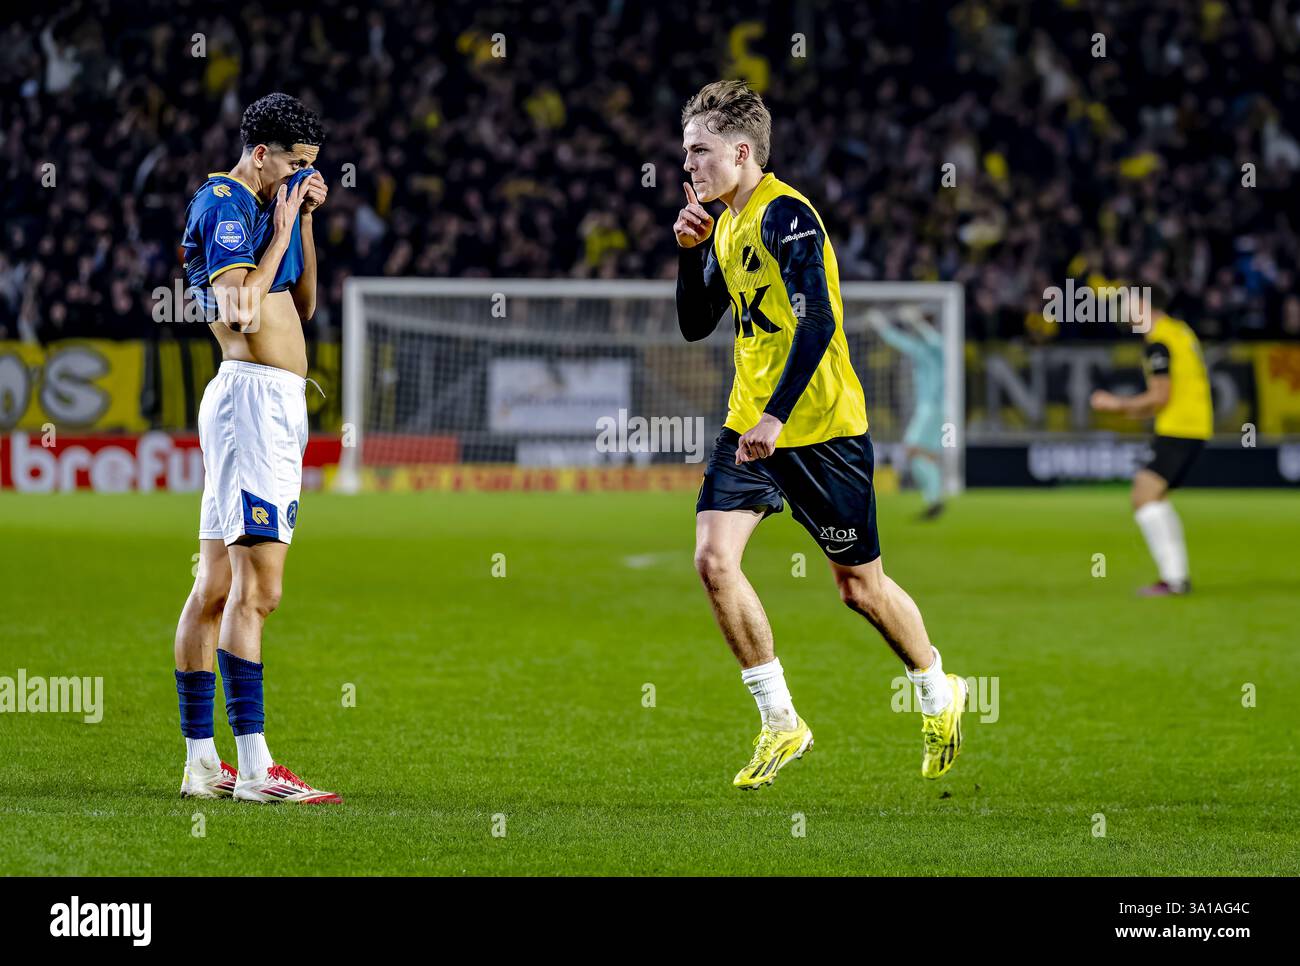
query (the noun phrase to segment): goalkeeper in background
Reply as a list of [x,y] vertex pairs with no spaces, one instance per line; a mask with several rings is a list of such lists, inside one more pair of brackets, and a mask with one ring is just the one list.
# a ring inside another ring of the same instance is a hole
[[885,320],[877,329],[885,342],[911,361],[914,407],[904,437],[906,465],[924,500],[923,519],[936,519],[942,512],[941,444],[944,386],[944,357],[941,337],[914,312],[902,311],[899,316],[903,323],[896,326]]

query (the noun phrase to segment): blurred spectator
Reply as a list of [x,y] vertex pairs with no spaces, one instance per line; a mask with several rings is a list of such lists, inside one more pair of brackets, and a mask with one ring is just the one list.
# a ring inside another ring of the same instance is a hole
[[[180,275],[177,252],[186,203],[209,170],[225,170],[238,159],[238,119],[245,104],[274,89],[293,93],[321,112],[330,135],[319,164],[334,189],[316,226],[322,295],[312,334],[334,337],[347,275],[672,277],[676,269],[670,227],[680,202],[680,105],[700,84],[723,75],[744,76],[763,92],[775,119],[771,169],[809,194],[827,222],[847,280],[957,280],[966,286],[969,336],[1045,340],[1083,336],[1041,318],[1042,289],[1093,276],[1164,285],[1175,293],[1174,309],[1210,337],[1295,337],[1300,109],[1300,10],[1295,0],[1152,0],[1148,3],[983,0],[867,6],[821,0],[800,5],[576,0],[550,4],[321,0],[293,11],[259,4],[94,0],[49,18],[12,23],[0,32],[0,163],[5,179],[0,257],[0,337],[163,334],[149,319],[149,293]],[[172,326],[164,337],[206,335],[201,326]]]

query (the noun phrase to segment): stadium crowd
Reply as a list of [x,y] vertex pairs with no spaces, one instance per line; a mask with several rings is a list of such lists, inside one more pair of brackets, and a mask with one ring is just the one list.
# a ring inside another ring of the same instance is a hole
[[181,337],[203,333],[201,327],[154,324],[152,292],[180,277],[178,247],[186,204],[209,170],[227,170],[238,158],[238,120],[247,102],[276,89],[300,96],[323,116],[329,134],[319,165],[333,187],[316,226],[322,289],[313,335],[335,332],[347,275],[670,277],[676,272],[671,224],[681,203],[680,105],[700,84],[722,75],[744,77],[764,94],[774,118],[771,170],[808,193],[828,224],[845,280],[957,280],[966,286],[969,336],[1039,340],[1081,336],[1043,320],[1043,290],[1070,277],[1160,284],[1175,295],[1174,310],[1207,337],[1300,337],[1296,182],[1300,154],[1300,5],[1294,0],[966,0],[956,3],[717,3],[574,0],[552,4],[319,0],[308,6],[93,0],[0,27],[0,169],[4,174],[0,252],[0,337],[44,341],[74,335]]

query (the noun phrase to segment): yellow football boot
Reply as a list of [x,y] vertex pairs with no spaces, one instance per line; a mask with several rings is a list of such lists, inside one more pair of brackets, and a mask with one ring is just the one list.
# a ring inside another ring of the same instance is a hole
[[953,698],[948,707],[936,715],[923,715],[922,727],[924,750],[921,771],[923,778],[937,779],[949,770],[961,750],[963,740],[961,718],[967,698],[968,689],[965,679],[949,673],[947,677],[951,685]]
[[776,731],[765,725],[754,741],[756,749],[750,761],[734,778],[733,786],[743,789],[753,789],[772,784],[778,771],[791,760],[800,758],[813,746],[813,734],[803,719],[797,717],[795,729],[788,731]]

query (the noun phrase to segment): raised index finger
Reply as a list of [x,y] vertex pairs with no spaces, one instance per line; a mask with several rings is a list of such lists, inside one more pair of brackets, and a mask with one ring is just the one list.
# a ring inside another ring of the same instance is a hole
[[689,204],[699,205],[700,203],[692,185],[688,182],[684,182],[683,184]]

